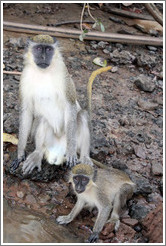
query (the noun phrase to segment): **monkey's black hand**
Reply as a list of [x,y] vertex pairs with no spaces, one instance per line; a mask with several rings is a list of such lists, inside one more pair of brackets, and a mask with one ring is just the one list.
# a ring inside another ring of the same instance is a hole
[[11,164],[10,168],[13,172],[14,171],[18,168],[20,163],[25,160],[25,155],[22,156],[22,157],[18,159],[18,158],[14,160]]
[[92,243],[96,242],[99,237],[98,233],[97,232],[93,232],[86,242],[88,243]]
[[72,156],[67,157],[66,166],[71,168],[77,164],[77,156],[74,155]]

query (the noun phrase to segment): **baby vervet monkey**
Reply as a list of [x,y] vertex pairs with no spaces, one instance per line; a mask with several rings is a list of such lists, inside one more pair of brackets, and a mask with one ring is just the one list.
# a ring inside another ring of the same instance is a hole
[[69,182],[71,182],[77,197],[77,201],[74,207],[71,211],[67,216],[59,216],[56,221],[60,224],[67,224],[71,222],[79,213],[85,206],[93,208],[93,207],[97,207],[98,211],[98,215],[95,224],[93,228],[93,232],[87,241],[91,243],[95,242],[98,238],[101,231],[106,222],[110,222],[114,224],[116,232],[117,231],[120,223],[119,219],[119,215],[120,211],[125,205],[127,200],[131,198],[135,189],[135,185],[125,173],[117,169],[112,168],[104,169],[97,169],[89,165],[79,164],[73,167],[69,175]]
[[[21,104],[19,130],[19,138],[17,159],[13,161],[11,167],[14,171],[19,165],[23,161],[22,169],[24,174],[31,173],[36,166],[40,172],[41,170],[41,165],[43,157],[51,164],[60,165],[66,160],[67,166],[72,167],[78,163],[77,157],[77,153],[79,153],[80,161],[90,165],[94,165],[89,156],[90,144],[89,109],[84,110],[80,106],[77,100],[75,86],[65,65],[56,39],[48,35],[38,35],[28,40],[26,52],[24,58],[24,67],[20,82],[20,94]],[[31,133],[35,140],[35,149],[25,160],[25,150],[28,138]]]

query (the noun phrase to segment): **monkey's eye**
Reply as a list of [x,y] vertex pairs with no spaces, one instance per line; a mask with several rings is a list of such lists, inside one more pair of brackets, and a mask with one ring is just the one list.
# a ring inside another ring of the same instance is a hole
[[76,177],[73,177],[73,181],[76,183],[80,182],[79,181],[79,177],[78,176],[74,176]]
[[51,47],[46,47],[46,52],[48,52],[52,51],[53,48]]
[[82,182],[83,184],[87,184],[89,181],[90,180],[86,177],[82,177]]
[[38,46],[36,48],[37,51],[41,51],[42,49],[42,47]]
[[47,47],[46,50],[49,51],[53,49],[51,47]]

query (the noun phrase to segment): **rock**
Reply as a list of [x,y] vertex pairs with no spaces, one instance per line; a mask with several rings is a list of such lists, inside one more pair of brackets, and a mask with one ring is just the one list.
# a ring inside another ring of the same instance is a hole
[[116,43],[115,45],[118,49],[119,51],[122,50],[123,50],[123,45],[119,43]]
[[110,52],[111,61],[116,63],[119,64],[132,64],[136,58],[128,51],[123,50],[121,51],[120,51],[118,49],[114,50],[111,54]]
[[120,222],[120,226],[117,232],[116,233],[116,238],[118,238],[118,241],[121,242],[133,242],[134,237],[136,233],[136,231],[129,226],[125,224],[121,223]]
[[92,47],[88,46],[85,46],[86,51],[87,49],[88,54],[93,54],[91,55],[96,54],[97,54],[97,52],[90,48]]
[[98,44],[98,48],[100,48],[105,49],[106,47],[106,45],[110,44],[108,42],[100,41]]
[[151,144],[152,140],[150,136],[148,135],[143,131],[139,131],[137,135],[136,136],[136,140],[137,140],[142,143],[145,143],[147,146],[147,144]]
[[146,159],[146,154],[144,150],[141,146],[137,145],[139,146],[134,146],[134,151],[136,156],[142,158],[142,159]]
[[163,198],[159,193],[155,192],[150,194],[149,194],[146,199],[148,203],[154,202],[153,203],[157,204],[163,201]]
[[137,204],[133,204],[130,209],[129,211],[130,211],[129,213],[131,217],[137,220],[141,220],[142,219],[148,214],[150,209],[145,206],[146,205]]
[[138,224],[139,225],[134,226],[134,230],[137,232],[138,232],[142,231],[142,227]]
[[136,189],[135,193],[136,195],[141,194],[147,196],[147,194],[153,193],[152,192],[152,186],[149,182],[148,179],[142,178],[134,178],[134,176],[132,180],[136,185]]
[[153,102],[149,100],[147,100],[139,99],[137,103],[138,103],[138,106],[145,110],[151,111],[152,110],[157,109],[159,105],[158,104],[158,103]]
[[42,194],[38,196],[40,203],[45,204],[50,200],[51,200],[50,196],[47,194]]
[[163,205],[161,202],[155,209],[148,213],[148,215],[144,218],[142,222],[143,228],[142,232],[144,236],[145,236],[149,239],[149,243],[163,243]]
[[157,51],[157,48],[153,46],[147,46],[147,48],[151,51]]
[[113,66],[115,67],[112,67],[111,72],[114,73],[118,71],[118,67],[117,66]]
[[155,85],[153,81],[152,83],[152,78],[144,75],[142,74],[139,75],[139,76],[135,78],[134,82],[137,87],[141,90],[147,92],[153,92],[155,88]]
[[109,54],[111,52],[107,49],[103,49],[103,53],[105,54]]
[[20,199],[24,198],[25,194],[23,191],[17,191],[17,197],[22,198]]
[[108,47],[107,45],[107,50],[110,52],[112,52],[113,49],[111,45],[109,45]]
[[156,55],[153,55],[149,54],[151,55],[143,53],[141,55],[137,57],[137,62],[138,66],[145,67],[143,66],[151,68],[155,66],[156,66]]
[[13,45],[14,47],[18,47],[22,48],[26,45],[25,44],[23,40],[23,38],[10,38],[9,40],[9,44]]
[[29,193],[26,197],[26,199],[27,203],[34,204],[36,204],[36,200],[34,196],[30,194]]
[[4,122],[4,131],[8,133],[13,133],[18,131],[18,114],[17,116],[13,116],[13,114],[11,113],[5,113],[4,116],[4,120],[3,118]]
[[96,44],[91,44],[91,48],[95,50],[97,49],[98,45]]
[[111,231],[112,233],[114,229],[114,224],[112,223],[107,223],[104,227],[104,228],[101,233],[103,236],[107,236],[110,235]]
[[137,219],[127,218],[123,218],[122,221],[123,223],[132,227],[137,225],[138,224],[138,220]]
[[160,175],[163,175],[163,168],[161,164],[160,163],[153,160],[151,164],[152,166],[152,171],[153,175],[158,175],[156,176]]
[[127,169],[128,169],[127,165],[123,163],[119,160],[116,160],[112,162],[112,166],[117,169],[119,169],[123,171]]
[[117,153],[119,153],[123,155],[130,155],[134,153],[133,145],[132,147],[131,145],[127,143],[125,144],[118,149],[117,148]]

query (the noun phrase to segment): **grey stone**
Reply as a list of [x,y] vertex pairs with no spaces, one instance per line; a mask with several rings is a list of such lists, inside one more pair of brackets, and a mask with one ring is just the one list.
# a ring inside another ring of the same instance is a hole
[[138,106],[145,110],[149,110],[150,111],[158,108],[158,103],[153,102],[149,100],[147,100],[139,99],[137,103],[138,103]]
[[125,51],[125,50],[120,51],[117,49],[115,50],[110,54],[111,60],[111,61],[115,62],[119,64],[132,64],[135,59],[136,59],[134,55],[132,55],[129,51]]
[[134,82],[137,87],[141,90],[147,92],[153,92],[155,88],[155,86],[154,82],[153,82],[151,77],[146,76],[142,74],[140,75],[139,76],[135,78]]
[[140,220],[144,218],[145,218],[145,216],[149,213],[150,209],[143,205],[137,204],[133,204],[130,210],[130,216],[135,219]]
[[152,171],[153,175],[159,176],[157,175],[163,175],[163,168],[161,164],[155,161],[152,161],[151,166],[152,164]]
[[141,146],[135,146],[134,149],[135,154],[138,158],[139,157],[143,159],[146,159],[146,154],[144,150]]

